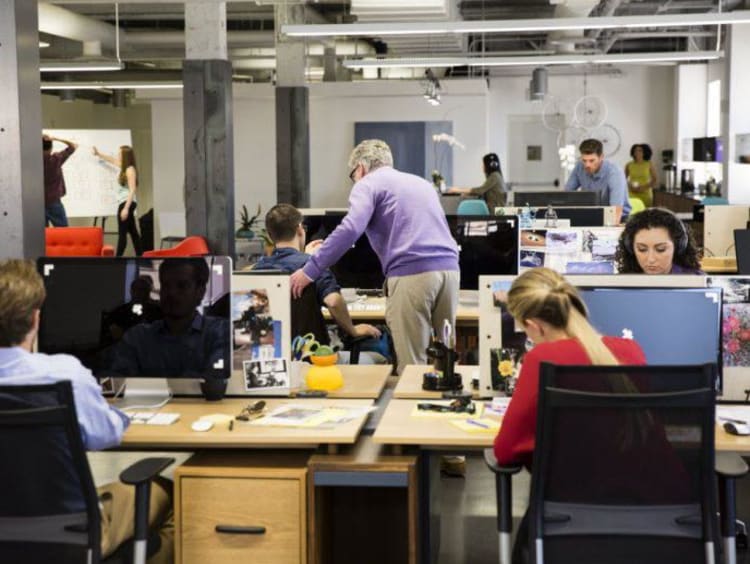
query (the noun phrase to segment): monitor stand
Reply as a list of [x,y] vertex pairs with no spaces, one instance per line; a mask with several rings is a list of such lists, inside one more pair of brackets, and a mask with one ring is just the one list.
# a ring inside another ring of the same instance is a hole
[[155,408],[164,403],[170,398],[171,392],[166,378],[146,378],[139,377],[135,378],[126,378],[125,389],[122,399],[117,401],[115,405],[119,408],[124,408],[141,407],[144,409]]

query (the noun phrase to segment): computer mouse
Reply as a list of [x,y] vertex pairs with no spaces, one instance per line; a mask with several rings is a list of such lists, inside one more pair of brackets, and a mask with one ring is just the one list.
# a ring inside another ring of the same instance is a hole
[[194,431],[202,432],[210,430],[214,425],[213,421],[208,420],[200,419],[195,421],[191,425],[191,429]]
[[750,435],[750,425],[746,424],[731,422],[724,422],[723,426],[726,432],[733,435],[743,436]]

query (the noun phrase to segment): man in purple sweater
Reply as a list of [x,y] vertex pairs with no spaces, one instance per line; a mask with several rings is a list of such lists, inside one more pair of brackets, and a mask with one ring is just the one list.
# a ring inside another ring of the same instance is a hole
[[440,336],[444,319],[454,324],[458,300],[459,282],[458,248],[450,233],[446,218],[434,188],[422,178],[393,169],[393,159],[389,146],[381,140],[365,140],[354,149],[349,159],[350,177],[355,184],[350,193],[348,214],[305,265],[291,276],[292,293],[298,297],[304,288],[340,259],[364,232],[379,258],[385,274],[387,299],[386,321],[391,330],[400,373],[406,364],[425,364],[431,329]]

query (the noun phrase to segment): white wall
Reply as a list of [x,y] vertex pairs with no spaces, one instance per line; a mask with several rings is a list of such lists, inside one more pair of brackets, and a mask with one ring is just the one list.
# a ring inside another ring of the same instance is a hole
[[[622,141],[620,150],[611,159],[622,167],[630,160],[629,151],[633,143],[648,143],[654,151],[654,162],[658,170],[661,166],[661,150],[674,148],[674,119],[672,110],[674,85],[672,68],[623,65],[620,76],[600,75],[588,76],[586,90],[584,90],[584,76],[549,76],[548,94],[575,101],[586,93],[600,97],[606,104],[608,111],[606,122],[614,126],[620,133]],[[490,147],[499,154],[508,178],[514,181],[514,163],[507,162],[508,146],[511,141],[508,137],[509,116],[520,115],[541,115],[543,103],[527,101],[526,96],[530,75],[521,77],[501,77],[490,79]]]
[[[457,182],[475,184],[481,181],[481,156],[488,150],[487,87],[483,80],[444,82],[443,104],[436,107],[426,104],[419,81],[406,81],[358,83],[323,83],[310,85],[311,203],[311,207],[346,207],[351,184],[348,178],[347,160],[354,142],[354,123],[358,121],[408,121],[453,120],[454,136],[466,145],[466,150],[454,149],[454,177]],[[260,203],[264,212],[276,202],[276,152],[274,87],[267,84],[234,86],[235,206],[238,211],[243,203],[252,211]],[[182,111],[181,95],[166,91],[138,92],[142,100],[151,100],[152,114],[154,179],[154,203],[157,211],[184,211],[183,182],[184,175]]]
[[324,83],[312,85],[310,91],[311,179],[311,207],[341,207],[346,205],[351,184],[348,178],[347,159],[353,147],[355,121],[453,121],[453,136],[466,146],[465,150],[454,148],[453,178],[456,185],[473,186],[482,182],[481,158],[489,150],[488,125],[488,90],[485,80],[443,80],[442,105],[432,106],[422,97],[423,89],[418,81],[380,81],[349,83]]
[[726,172],[726,192],[731,204],[750,204],[750,164],[738,163],[737,135],[750,134],[750,112],[747,107],[750,96],[750,74],[747,62],[750,57],[750,24],[736,24],[731,28],[729,50],[729,58],[727,62],[728,73],[728,121],[727,142],[725,146]]

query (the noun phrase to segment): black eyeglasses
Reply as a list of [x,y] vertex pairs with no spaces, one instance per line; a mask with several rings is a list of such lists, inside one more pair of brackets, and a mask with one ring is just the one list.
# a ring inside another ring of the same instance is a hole
[[358,166],[354,166],[356,167],[349,173],[349,177],[351,181],[351,182],[355,182],[355,174],[357,170]]

